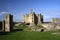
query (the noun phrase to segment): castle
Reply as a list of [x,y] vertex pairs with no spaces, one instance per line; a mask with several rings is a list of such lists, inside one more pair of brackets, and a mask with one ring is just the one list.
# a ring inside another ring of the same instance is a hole
[[51,22],[44,22],[43,19],[43,14],[42,16],[40,12],[40,14],[35,14],[35,12],[33,12],[32,8],[30,11],[30,14],[29,14],[24,15],[23,19],[24,17],[23,21],[25,24],[29,24],[31,26],[37,25],[41,25],[45,28],[49,30],[60,29],[60,24],[59,26],[60,22],[60,19],[58,18],[52,18]]
[[24,22],[26,24],[30,24],[31,26],[34,25],[38,25],[42,23],[43,23],[43,15],[39,14],[35,14],[35,12],[33,12],[32,8],[30,11],[30,14],[28,14],[24,15],[23,23]]
[[[23,24],[29,24],[29,27],[34,29],[35,31],[34,26],[36,25],[42,25],[44,29],[45,28],[48,30],[60,29],[60,19],[58,18],[53,18],[51,22],[44,22],[43,19],[43,14],[42,16],[40,12],[40,14],[35,14],[35,12],[33,12],[32,8],[30,11],[30,14],[28,14],[24,15],[23,20]],[[7,32],[9,32],[13,30],[13,15],[9,14],[6,14],[6,16],[3,22],[0,22],[0,30]],[[20,25],[20,23],[17,24]],[[37,30],[41,31],[38,29],[37,29]],[[32,28],[32,26],[33,26],[33,27]],[[37,27],[38,27],[39,26],[37,26]]]

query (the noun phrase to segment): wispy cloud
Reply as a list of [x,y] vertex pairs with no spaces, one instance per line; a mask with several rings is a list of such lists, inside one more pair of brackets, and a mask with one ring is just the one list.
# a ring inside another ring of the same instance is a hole
[[0,15],[10,13],[8,12],[0,12]]

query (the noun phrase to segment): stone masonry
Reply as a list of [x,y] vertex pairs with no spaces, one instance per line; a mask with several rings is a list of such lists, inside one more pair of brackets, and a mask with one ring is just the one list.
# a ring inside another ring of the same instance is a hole
[[4,21],[3,21],[2,26],[3,28],[1,29],[7,32],[9,32],[13,30],[13,16],[11,14],[7,14]]
[[30,11],[30,14],[28,14],[24,15],[24,17],[23,21],[25,24],[29,23],[31,25],[29,26],[37,25],[41,24],[43,21],[43,15],[39,14],[35,14],[35,12],[33,12],[32,8]]

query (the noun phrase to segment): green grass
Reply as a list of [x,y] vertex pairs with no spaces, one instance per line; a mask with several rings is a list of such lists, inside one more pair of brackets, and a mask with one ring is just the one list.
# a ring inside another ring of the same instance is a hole
[[15,28],[19,29],[23,29],[25,31],[31,31],[31,28],[27,28],[29,27],[26,25],[22,25],[24,26],[15,26]]
[[15,31],[17,32],[12,32],[5,35],[0,35],[0,40],[60,40],[60,36],[53,35],[50,33],[55,32],[57,31],[44,32],[34,32],[22,31]]

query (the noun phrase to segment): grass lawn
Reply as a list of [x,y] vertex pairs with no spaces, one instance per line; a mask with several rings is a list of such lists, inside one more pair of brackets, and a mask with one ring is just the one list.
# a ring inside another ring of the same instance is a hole
[[15,31],[17,32],[12,32],[5,35],[0,35],[0,40],[60,40],[60,36],[58,34],[58,36],[50,34],[54,32],[55,31],[49,32],[33,32],[21,31]]

